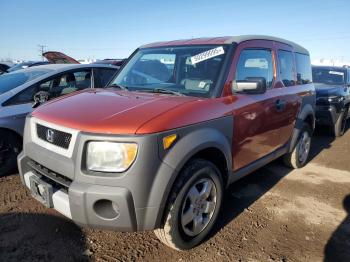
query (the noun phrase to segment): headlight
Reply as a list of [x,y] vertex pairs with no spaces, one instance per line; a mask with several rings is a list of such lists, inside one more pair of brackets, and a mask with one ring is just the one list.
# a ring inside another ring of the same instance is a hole
[[105,142],[89,142],[87,148],[87,169],[92,171],[109,172],[122,172],[128,169],[134,161],[136,157],[138,148],[137,144],[133,143],[106,142]]
[[328,102],[332,103],[336,103],[341,102],[345,99],[343,96],[332,96],[328,97]]

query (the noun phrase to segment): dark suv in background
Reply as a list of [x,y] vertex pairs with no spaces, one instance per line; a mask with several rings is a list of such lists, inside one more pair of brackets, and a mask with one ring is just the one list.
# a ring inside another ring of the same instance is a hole
[[350,68],[346,67],[322,66],[313,66],[312,70],[313,74],[313,81],[315,85],[317,96],[317,106],[316,117],[318,125],[326,126],[330,126],[333,134],[337,137],[341,136],[344,134],[346,127],[346,122],[350,115],[349,104],[350,106]]

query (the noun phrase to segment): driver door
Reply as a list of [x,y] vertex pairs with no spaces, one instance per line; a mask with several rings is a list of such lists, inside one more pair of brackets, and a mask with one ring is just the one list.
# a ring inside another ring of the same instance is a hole
[[[280,101],[281,93],[275,77],[277,77],[274,45],[274,41],[256,40],[244,42],[238,45],[234,56],[233,63],[229,76],[229,84],[233,102],[232,105],[232,111],[234,118],[234,127],[232,151],[233,153],[233,167],[234,171],[247,166],[264,157],[272,153],[281,146],[280,141],[280,133],[283,129],[283,113],[284,109],[283,102]],[[261,94],[234,93],[234,89],[232,88],[237,80],[244,80],[257,77],[265,77],[267,89],[265,93]]]

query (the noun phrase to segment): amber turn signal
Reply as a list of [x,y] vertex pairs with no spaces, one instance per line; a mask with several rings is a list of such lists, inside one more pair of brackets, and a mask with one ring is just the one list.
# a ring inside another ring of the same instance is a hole
[[177,135],[175,134],[171,134],[173,135],[170,135],[166,137],[163,138],[163,148],[166,150],[170,148],[172,144],[176,141],[177,137]]

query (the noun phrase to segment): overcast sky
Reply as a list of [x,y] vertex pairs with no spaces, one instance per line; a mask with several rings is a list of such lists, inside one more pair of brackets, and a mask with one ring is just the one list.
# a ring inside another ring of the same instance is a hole
[[266,34],[286,38],[304,46],[311,52],[312,59],[327,58],[331,57],[350,61],[350,0],[291,0],[287,1],[275,0],[235,0],[219,1],[195,0],[151,1],[131,0],[125,1],[101,0],[97,1],[67,0],[54,1],[40,0],[0,0],[1,33],[0,40],[0,58],[39,60],[38,44],[46,45],[48,50],[60,51],[78,59],[87,58],[98,59],[127,57],[136,47],[149,42],[207,36],[216,36],[250,34]]

